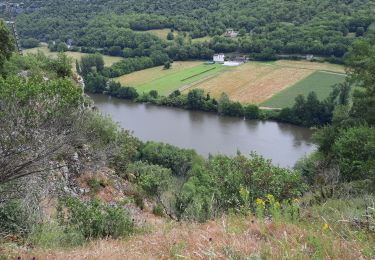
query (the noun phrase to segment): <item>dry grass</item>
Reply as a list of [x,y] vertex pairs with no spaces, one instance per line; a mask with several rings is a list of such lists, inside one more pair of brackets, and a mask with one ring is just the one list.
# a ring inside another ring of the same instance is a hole
[[184,258],[191,259],[230,259],[249,256],[266,258],[285,259],[364,259],[357,244],[340,239],[328,232],[320,230],[308,232],[293,224],[260,223],[251,218],[224,217],[215,221],[210,221],[204,224],[199,224],[168,222],[157,220],[153,221],[153,229],[147,233],[136,235],[126,240],[101,240],[92,242],[85,246],[73,250],[51,251],[36,250],[21,255],[28,258],[34,256],[38,259],[168,259]]
[[275,94],[301,80],[313,72],[312,71],[285,67],[280,67],[264,63],[255,63],[251,62],[235,68],[223,73],[218,76],[195,85],[193,87],[203,89],[215,97],[219,97],[222,92],[227,93],[232,100],[238,101],[244,103],[259,103],[269,98]]
[[315,63],[304,61],[286,61],[282,60],[277,62],[269,63],[251,62],[234,68],[208,80],[191,85],[194,88],[203,88],[206,92],[210,92],[212,96],[219,97],[222,92],[227,93],[232,100],[238,101],[244,103],[251,103],[258,104],[270,98],[277,93],[293,85],[318,70],[326,70],[339,73],[343,72],[344,68],[338,65],[323,63]]
[[149,82],[181,71],[185,69],[191,68],[202,64],[202,61],[186,61],[182,62],[173,62],[171,69],[166,70],[161,66],[143,70],[124,75],[114,79],[119,82],[123,85],[130,86],[139,86],[145,84]]
[[344,66],[335,64],[305,61],[296,61],[284,60],[280,60],[274,63],[276,64],[276,65],[284,67],[289,67],[301,69],[314,70],[314,71],[319,70],[323,70],[335,72],[340,73],[345,73],[345,69]]

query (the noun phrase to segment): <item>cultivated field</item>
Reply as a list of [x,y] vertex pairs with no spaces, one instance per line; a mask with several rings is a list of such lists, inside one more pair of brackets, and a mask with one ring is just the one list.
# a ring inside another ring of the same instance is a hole
[[[281,91],[295,85],[298,82],[304,79],[316,71],[322,70],[340,73],[345,72],[342,66],[325,63],[315,63],[303,61],[289,61],[283,60],[274,62],[250,62],[237,67],[232,68],[221,73],[215,77],[209,78],[206,80],[191,84],[190,88],[184,88],[185,93],[192,88],[203,88],[206,92],[210,92],[212,96],[218,97],[223,92],[227,93],[232,100],[239,101],[243,103],[250,103],[259,104],[269,99]],[[336,80],[338,76],[334,74],[327,74],[334,79],[330,80],[334,83],[341,82]]]
[[139,92],[148,92],[151,90],[156,90],[163,95],[167,95],[177,89],[179,89],[185,86],[216,75],[227,69],[228,68],[218,64],[211,65],[207,65],[202,62],[192,61],[194,62],[174,62],[171,69],[165,71],[162,66],[133,73],[117,78],[118,81],[123,85],[132,86],[136,87]]
[[[29,49],[25,49],[24,52],[25,54],[32,53],[36,53],[39,51],[41,51],[48,56],[56,57],[58,53],[56,52],[52,52],[45,46],[41,47],[33,48]],[[87,54],[79,52],[72,52],[69,51],[64,53],[69,57],[72,58],[73,68],[74,72],[76,70],[75,63],[76,60],[80,61],[81,57]],[[108,67],[115,63],[120,61],[124,59],[120,57],[118,57],[103,55],[103,58],[106,66]]]
[[341,74],[337,74],[329,72],[317,71],[312,74],[304,79],[300,81],[291,87],[287,88],[261,104],[263,106],[275,108],[281,108],[293,106],[296,97],[301,94],[306,96],[312,91],[316,92],[319,99],[322,100],[328,96],[332,89],[331,86],[338,83],[345,81],[345,75]]
[[166,71],[163,66],[160,66],[139,71],[124,75],[114,79],[121,83],[122,85],[138,87],[142,85],[146,84],[163,77],[168,76],[177,72],[197,66],[203,63],[200,61],[186,61],[182,62],[173,62],[171,68]]
[[223,92],[227,93],[232,100],[239,101],[245,103],[259,103],[269,98],[276,93],[311,74],[311,71],[291,68],[278,67],[270,63],[261,63],[251,62],[231,69],[213,78],[192,85],[191,88],[201,88],[215,97],[219,97]]

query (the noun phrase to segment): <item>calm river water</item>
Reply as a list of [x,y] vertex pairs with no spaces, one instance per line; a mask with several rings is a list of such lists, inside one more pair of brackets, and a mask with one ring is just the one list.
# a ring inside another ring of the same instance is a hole
[[292,167],[297,160],[312,152],[316,147],[309,141],[313,132],[309,129],[271,121],[243,120],[238,118],[224,117],[209,113],[184,110],[130,102],[102,95],[91,95],[97,108],[103,113],[109,115],[124,128],[133,131],[135,136],[144,141],[153,140],[168,143],[183,148],[192,148],[202,155],[217,154],[235,155],[238,150],[245,154],[255,151],[265,157],[272,160],[274,164],[286,167]]

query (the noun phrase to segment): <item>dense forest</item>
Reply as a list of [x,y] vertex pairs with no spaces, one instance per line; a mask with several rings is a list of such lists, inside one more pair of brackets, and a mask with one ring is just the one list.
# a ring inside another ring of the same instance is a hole
[[[333,1],[329,0],[320,1],[312,0],[286,1],[288,0],[249,1],[212,0],[208,1],[171,1],[161,0],[156,2],[147,0],[136,1],[132,0],[110,1],[46,1],[24,1],[24,8],[17,17],[17,24],[23,39],[37,39],[45,42],[58,40],[62,42],[72,41],[73,45],[88,48],[100,49],[122,56],[149,56],[151,52],[162,50],[174,59],[205,58],[212,53],[207,50],[219,52],[240,52],[252,54],[261,59],[266,59],[278,54],[312,54],[329,57],[333,56],[341,58],[348,50],[355,38],[362,37],[374,19],[375,6],[372,0]],[[182,33],[175,41],[161,40],[147,33],[134,33],[140,31],[163,28]],[[237,30],[240,34],[238,38],[227,38],[222,36],[227,29]],[[197,38],[205,36],[211,37],[207,43],[190,43],[189,38]]]

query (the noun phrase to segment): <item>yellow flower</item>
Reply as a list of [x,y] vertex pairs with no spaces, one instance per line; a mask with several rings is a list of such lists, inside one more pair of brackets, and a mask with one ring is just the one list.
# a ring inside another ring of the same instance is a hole
[[269,194],[266,196],[269,201],[270,202],[276,201],[275,200],[275,199],[273,195],[271,194]]
[[259,207],[260,206],[264,208],[265,206],[265,201],[263,199],[259,198],[256,199],[256,203]]
[[294,205],[295,204],[299,204],[299,200],[297,198],[293,200]]
[[329,226],[326,222],[323,226],[323,231],[327,231],[329,228]]

